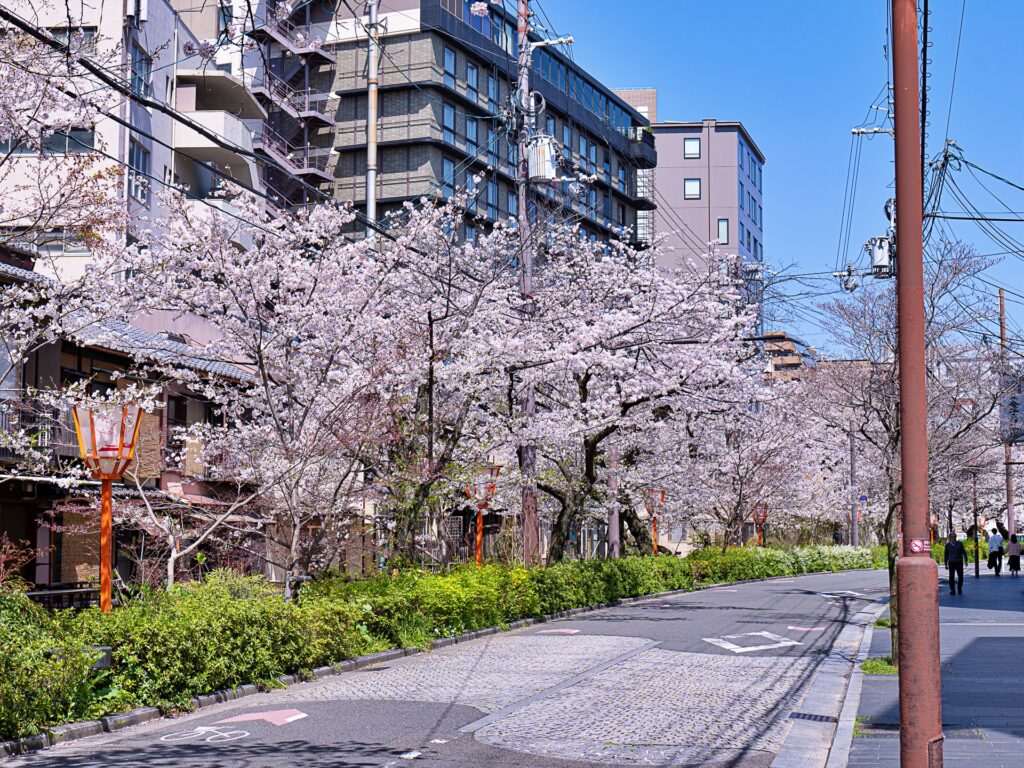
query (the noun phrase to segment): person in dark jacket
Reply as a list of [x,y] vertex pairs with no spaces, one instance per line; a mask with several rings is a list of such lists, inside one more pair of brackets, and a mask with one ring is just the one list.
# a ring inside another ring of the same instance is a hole
[[944,563],[949,573],[949,585],[951,594],[962,593],[964,565],[969,558],[964,544],[957,539],[955,533],[950,532],[944,548]]

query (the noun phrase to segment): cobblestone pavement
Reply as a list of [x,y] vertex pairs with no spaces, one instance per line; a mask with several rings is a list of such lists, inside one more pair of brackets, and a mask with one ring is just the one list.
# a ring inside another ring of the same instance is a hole
[[782,665],[774,657],[729,657],[651,649],[621,662],[552,695],[532,703],[475,732],[477,739],[496,746],[569,759],[640,765],[693,764],[736,759],[745,754],[777,753],[789,725],[783,716],[794,704],[817,661],[811,658],[788,660]]
[[559,636],[529,635],[494,635],[476,642],[451,646],[429,653],[410,657],[396,664],[329,678],[319,683],[288,691],[281,699],[292,702],[343,700],[406,700],[449,703],[472,706],[484,713],[494,712],[555,686],[602,663],[651,644],[642,638],[590,636]]
[[[884,572],[815,575],[663,597],[450,646],[439,650],[208,708],[175,720],[162,720],[65,744],[8,764],[52,768],[143,767],[255,768],[302,765],[330,768],[567,768],[662,765],[725,768],[770,768],[792,727],[791,712],[815,706],[807,692],[841,630],[857,611],[887,592]],[[230,716],[245,735],[230,743],[210,742],[204,734]],[[299,710],[303,716],[278,726],[261,720],[261,713]]]

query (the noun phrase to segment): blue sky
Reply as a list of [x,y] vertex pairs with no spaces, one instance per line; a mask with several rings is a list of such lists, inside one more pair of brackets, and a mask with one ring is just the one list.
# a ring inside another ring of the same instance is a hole
[[[767,158],[764,174],[765,255],[771,265],[802,273],[835,269],[852,128],[879,111],[867,109],[887,81],[885,49],[888,0],[712,0],[542,0],[538,6],[547,12],[557,33],[574,35],[573,55],[578,63],[610,87],[657,87],[659,119],[696,120],[707,117],[743,121]],[[1024,122],[1024,38],[1024,3],[1019,0],[967,0],[951,114],[950,95],[962,0],[930,0],[929,157],[941,151],[949,118],[949,137],[956,140],[968,159],[1024,186],[1024,156],[1021,151]],[[885,134],[863,141],[848,252],[855,259],[868,236],[884,233],[883,203],[892,193],[892,140]],[[990,272],[991,279],[1024,294],[1024,262],[1010,254]],[[955,178],[982,212],[1007,211],[964,171]],[[812,298],[793,329],[809,341],[827,348],[827,334],[815,321]],[[969,222],[950,226],[981,253],[1003,251]],[[1014,211],[1024,211],[1024,194],[987,178],[984,183]],[[1024,304],[1010,303],[1012,332],[1024,336]],[[1007,232],[1024,242],[1023,223],[1003,225]],[[944,197],[943,209],[957,210],[959,206]],[[835,289],[835,282],[816,285],[821,292]]]

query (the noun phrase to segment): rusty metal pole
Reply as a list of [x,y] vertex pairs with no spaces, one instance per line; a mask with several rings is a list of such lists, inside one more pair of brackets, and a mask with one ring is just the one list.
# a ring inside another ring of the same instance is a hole
[[[1015,520],[1012,445],[1008,438],[1004,444],[1004,460],[1006,495],[1007,519],[1007,532],[1011,535],[1016,534]],[[1004,374],[1008,374],[1007,363],[1007,343],[1005,305],[1005,289],[999,288],[999,303],[1001,350],[1001,360]]]
[[929,548],[928,458],[922,229],[923,217],[923,188],[921,174],[919,67],[916,0],[891,0],[893,27],[892,45],[894,82],[897,240],[897,296],[901,437],[901,453],[903,532],[902,551],[896,566],[899,645],[900,756],[902,768],[942,768],[943,757],[938,611],[938,571]]
[[105,613],[112,611],[112,569],[113,557],[112,504],[112,479],[101,479],[101,518],[100,541],[100,611]]
[[653,534],[652,547],[652,554],[657,556],[658,552],[658,522],[656,514],[652,521]]

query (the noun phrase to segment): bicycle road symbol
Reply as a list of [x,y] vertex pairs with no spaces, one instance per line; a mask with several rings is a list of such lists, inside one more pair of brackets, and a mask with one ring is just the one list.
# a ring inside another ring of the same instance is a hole
[[223,743],[242,739],[250,735],[249,731],[227,729],[208,726],[199,726],[191,730],[167,734],[161,737],[161,741],[170,742],[185,741],[195,739],[199,739],[208,743]]

